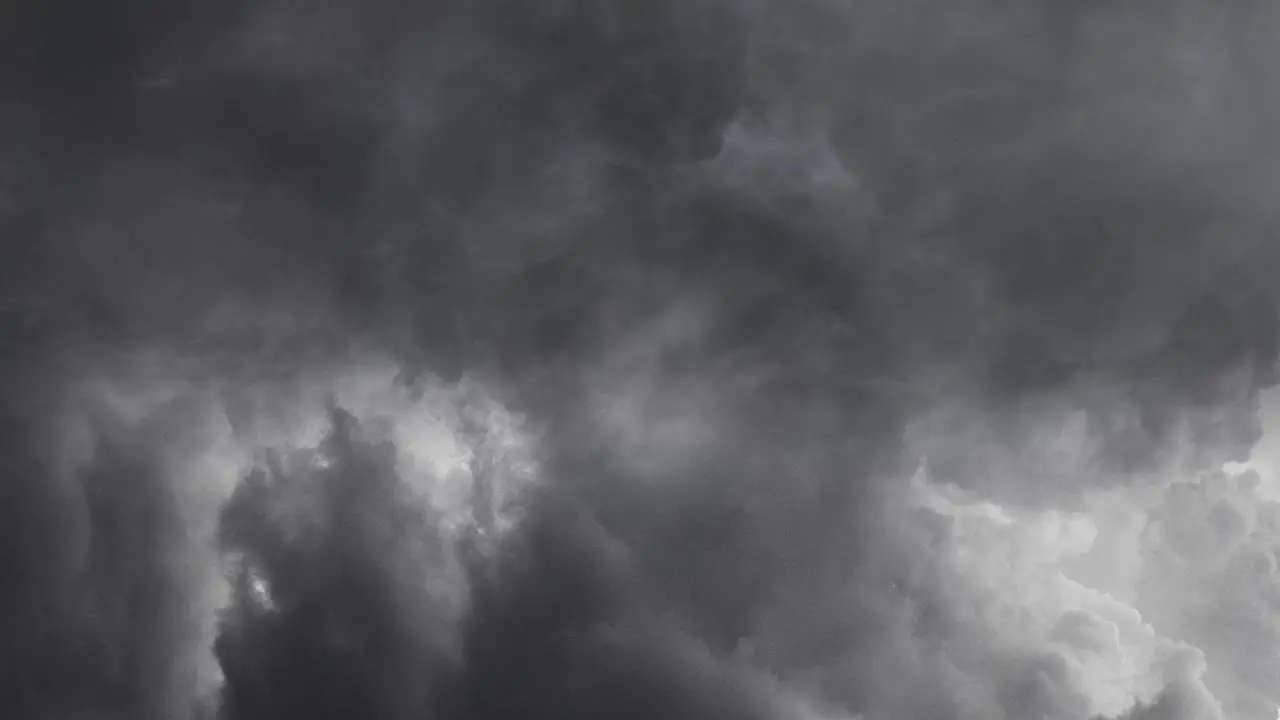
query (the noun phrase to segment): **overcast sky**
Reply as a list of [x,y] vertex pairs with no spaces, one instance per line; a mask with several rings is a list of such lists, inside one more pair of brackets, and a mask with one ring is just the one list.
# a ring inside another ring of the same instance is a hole
[[1280,399],[1278,302],[1280,11],[1261,0],[470,0],[11,0],[0,7],[0,712],[16,720],[496,720],[512,718],[651,720],[1272,720],[1280,706]]

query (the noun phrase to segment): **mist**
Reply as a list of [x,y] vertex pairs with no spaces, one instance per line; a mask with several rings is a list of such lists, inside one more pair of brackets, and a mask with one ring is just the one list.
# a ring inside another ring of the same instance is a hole
[[1279,13],[1262,2],[909,0],[234,1],[14,0],[0,9],[0,713],[9,718],[135,720],[622,718],[809,720],[989,719],[1270,720],[1280,708],[1280,397],[1276,139]]

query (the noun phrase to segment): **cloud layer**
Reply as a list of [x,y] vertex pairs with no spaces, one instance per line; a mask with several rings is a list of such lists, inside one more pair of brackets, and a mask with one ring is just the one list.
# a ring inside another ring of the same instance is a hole
[[1251,720],[1277,712],[1276,484],[1270,449],[1278,336],[1271,138],[1277,15],[1261,3],[746,0],[241,3],[21,0],[0,7],[0,476],[3,480],[0,645],[0,705],[6,717],[135,719],[628,717]]

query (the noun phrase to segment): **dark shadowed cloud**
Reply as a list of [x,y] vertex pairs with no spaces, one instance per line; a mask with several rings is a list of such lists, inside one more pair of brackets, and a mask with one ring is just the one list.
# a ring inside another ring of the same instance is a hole
[[1274,227],[1275,12],[1260,3],[737,0],[195,2],[18,0],[0,6],[0,572],[2,711],[15,718],[701,718],[1271,718],[1275,709],[1276,487],[1265,458],[1279,347]]

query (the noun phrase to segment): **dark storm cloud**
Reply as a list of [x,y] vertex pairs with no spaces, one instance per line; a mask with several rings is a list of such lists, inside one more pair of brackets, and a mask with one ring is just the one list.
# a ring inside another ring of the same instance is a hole
[[[157,348],[195,359],[183,381],[288,379],[368,345],[447,378],[479,372],[540,427],[549,498],[462,579],[472,603],[456,618],[425,591],[438,520],[405,510],[393,451],[354,438],[354,421],[336,412],[328,468],[263,473],[245,480],[222,513],[224,549],[266,578],[276,610],[257,607],[250,570],[244,569],[218,638],[226,718],[290,717],[777,716],[783,694],[765,675],[812,685],[853,714],[953,717],[1030,708],[1075,717],[1091,708],[1057,657],[999,645],[965,614],[965,583],[923,558],[931,547],[969,540],[958,529],[904,530],[880,515],[921,455],[933,475],[1002,502],[1043,507],[1178,464],[1197,469],[1244,457],[1257,440],[1259,390],[1274,383],[1277,341],[1269,159],[1271,95],[1262,9],[1180,3],[752,2],[179,2],[9,2],[0,13],[0,243],[0,325],[11,392],[6,543],[15,571],[10,654],[31,668],[11,689],[17,716],[174,717],[185,680],[172,678],[189,647],[168,551],[179,528],[159,430],[85,461],[85,478],[49,480],[45,395],[77,379],[87,356]],[[1202,689],[1191,674],[1161,676],[1167,689],[1130,717],[1203,717]],[[288,530],[268,511],[293,482],[323,505],[316,527]],[[1051,454],[1065,426],[1077,434],[1070,464]],[[970,646],[978,670],[946,654]]]
[[[394,447],[362,441],[355,418],[335,409],[331,434],[316,451],[324,464],[301,460],[290,472],[282,461],[246,480],[223,510],[223,542],[242,562],[233,610],[226,616],[216,650],[226,676],[222,711],[227,718],[310,717],[402,717],[493,718],[514,716],[591,717],[604,711],[625,717],[773,717],[784,708],[759,678],[721,663],[691,638],[650,614],[624,550],[579,509],[551,495],[533,501],[539,508],[517,534],[506,539],[497,556],[485,558],[464,539],[462,583],[469,579],[470,609],[460,623],[449,621],[444,599],[427,594],[427,573],[448,574],[451,550],[436,518],[406,509],[405,487],[394,468]],[[295,517],[285,496],[307,485],[315,506]]]
[[6,674],[3,701],[6,714],[16,717],[184,717],[191,711],[200,673],[191,651],[198,641],[202,599],[191,592],[200,572],[200,526],[183,512],[184,483],[173,478],[162,447],[179,448],[188,432],[163,428],[165,423],[186,428],[193,420],[181,406],[157,412],[150,423],[127,434],[107,419],[88,418],[84,445],[64,444],[56,457],[37,452],[50,438],[43,421],[18,423],[5,435],[14,445],[6,455],[6,551],[12,555],[5,565],[6,601],[4,626]]
[[[426,717],[444,690],[432,684],[449,681],[448,637],[434,637],[430,623],[440,611],[425,592],[426,580],[415,574],[440,570],[430,562],[434,525],[430,517],[408,512],[388,448],[360,444],[353,434],[354,418],[336,413],[333,435],[318,451],[333,460],[324,468],[309,468],[319,478],[289,478],[283,466],[259,472],[240,486],[223,511],[222,530],[225,547],[243,557],[232,611],[226,618],[215,650],[226,677],[221,712],[229,718],[318,717]],[[294,518],[271,513],[282,502],[273,498],[310,479],[315,485],[315,512]],[[270,607],[258,606],[251,583],[256,579],[267,583]],[[410,555],[416,546],[428,545],[424,555]]]

